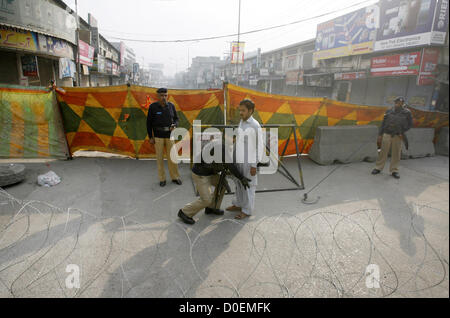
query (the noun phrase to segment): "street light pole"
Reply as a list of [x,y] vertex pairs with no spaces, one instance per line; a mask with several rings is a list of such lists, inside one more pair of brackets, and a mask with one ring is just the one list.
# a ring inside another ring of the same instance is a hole
[[240,26],[241,8],[241,0],[239,0],[239,5],[238,22],[238,35],[237,48],[237,52],[236,69],[236,85],[238,85],[238,68],[240,56]]
[[80,56],[79,37],[79,24],[78,7],[77,0],[75,0],[76,14],[76,26],[77,24],[76,35],[77,53],[77,78],[78,86],[81,87],[81,73]]

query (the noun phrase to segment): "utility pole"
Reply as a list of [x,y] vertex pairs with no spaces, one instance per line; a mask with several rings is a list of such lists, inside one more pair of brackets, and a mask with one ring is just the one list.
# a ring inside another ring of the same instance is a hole
[[76,32],[76,36],[77,54],[77,79],[78,85],[80,88],[81,84],[81,72],[80,57],[79,38],[79,22],[78,9],[77,0],[75,0],[76,14],[76,23],[77,27]]
[[239,5],[238,22],[238,34],[237,49],[237,53],[236,70],[236,85],[238,85],[238,68],[240,56],[240,26],[241,8],[241,0],[239,0]]

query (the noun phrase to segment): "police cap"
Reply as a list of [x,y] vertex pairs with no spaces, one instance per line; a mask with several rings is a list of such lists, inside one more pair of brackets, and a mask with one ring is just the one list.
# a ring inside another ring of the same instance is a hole
[[158,94],[167,93],[168,92],[167,88],[159,88],[157,91]]

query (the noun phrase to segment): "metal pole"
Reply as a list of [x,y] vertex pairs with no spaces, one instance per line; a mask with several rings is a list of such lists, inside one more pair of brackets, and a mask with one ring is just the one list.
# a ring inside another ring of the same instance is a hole
[[[299,174],[301,186],[304,190],[304,183],[302,171],[300,160],[300,157],[301,153],[299,153],[298,144],[297,134],[296,131],[297,127],[296,124],[295,124],[293,132],[294,132],[294,137],[296,149],[297,165],[298,163]],[[302,150],[303,152],[303,149]]]
[[80,88],[81,84],[81,72],[80,57],[79,38],[79,21],[77,0],[75,0],[76,14],[76,20],[77,26],[76,35],[77,53],[77,71],[78,85]]
[[224,96],[224,125],[227,125],[227,113],[228,107],[227,103],[228,89],[228,82],[224,82],[223,84]]
[[238,85],[238,69],[240,53],[240,25],[241,7],[241,0],[239,0],[239,5],[238,22],[238,34],[237,49],[237,53],[236,70],[236,85]]

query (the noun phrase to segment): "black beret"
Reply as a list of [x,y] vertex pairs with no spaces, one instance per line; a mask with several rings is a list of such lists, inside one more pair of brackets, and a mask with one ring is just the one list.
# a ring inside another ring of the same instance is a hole
[[166,93],[169,91],[165,88],[159,88],[157,91],[158,94],[165,93]]

